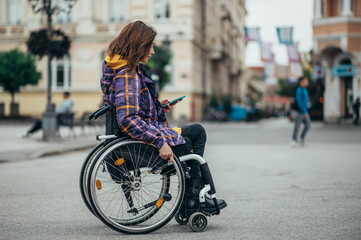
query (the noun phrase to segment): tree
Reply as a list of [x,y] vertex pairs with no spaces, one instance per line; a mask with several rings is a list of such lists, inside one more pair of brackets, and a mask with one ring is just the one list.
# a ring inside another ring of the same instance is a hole
[[39,57],[40,59],[46,54],[50,53],[51,57],[61,58],[69,53],[71,42],[68,37],[63,31],[59,30],[52,30],[51,38],[49,38],[47,29],[40,29],[42,30],[31,32],[31,33],[27,41],[28,51],[34,55]]
[[170,51],[165,48],[161,46],[154,46],[154,52],[155,52],[151,59],[149,60],[148,65],[151,71],[158,75],[159,79],[159,88],[161,89],[168,83],[170,79],[170,75],[169,74],[166,70],[165,68],[170,62],[172,55]]
[[291,84],[285,79],[279,79],[279,88],[277,92],[278,95],[282,96],[293,97],[294,93],[294,89],[296,86],[296,84]]
[[35,59],[32,55],[28,54],[22,52],[17,49],[12,50],[7,52],[0,52],[0,84],[5,90],[11,94],[11,104],[14,104],[14,94],[20,91],[20,87],[28,84],[35,85],[41,77],[41,73],[37,72],[35,64]]
[[[297,83],[290,83],[285,79],[280,79],[278,80],[279,84],[279,88],[277,92],[278,95],[283,96],[292,97],[294,96],[294,92],[297,85]],[[307,69],[303,69],[303,76],[304,76],[308,79],[310,87],[312,87],[314,84],[312,80],[311,72]]]

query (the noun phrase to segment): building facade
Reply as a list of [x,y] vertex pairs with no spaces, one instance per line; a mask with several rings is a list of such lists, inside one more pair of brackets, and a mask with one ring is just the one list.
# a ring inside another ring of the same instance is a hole
[[352,118],[352,105],[356,98],[361,96],[361,0],[314,0],[313,38],[314,44],[314,66],[323,68],[325,73],[319,75],[325,86],[323,115],[325,122],[340,122],[343,118]]
[[[168,69],[171,75],[171,82],[162,90],[160,98],[173,99],[184,95],[188,96],[172,110],[172,117],[176,120],[183,116],[191,120],[201,120],[203,113],[203,109],[207,105],[210,94],[214,93],[218,95],[231,95],[236,101],[245,96],[246,84],[242,79],[244,52],[243,29],[246,12],[244,0],[106,0],[78,0],[69,14],[62,12],[53,17],[53,28],[63,30],[72,40],[70,54],[61,59],[53,59],[51,64],[52,86],[52,100],[57,106],[62,101],[61,94],[64,90],[71,91],[75,103],[74,110],[78,117],[85,111],[92,111],[100,105],[102,100],[99,84],[99,80],[101,76],[101,65],[106,55],[107,46],[120,32],[127,23],[137,20],[141,20],[155,27],[158,33],[156,42],[160,44],[167,38],[170,42],[169,48],[172,52],[172,60]],[[15,48],[27,51],[25,42],[31,32],[46,27],[46,18],[38,14],[34,15],[27,0],[0,0],[0,51],[6,51]],[[47,73],[47,64],[45,56],[37,65],[38,70],[42,73],[42,78],[37,86],[25,86],[15,98],[20,107],[20,114],[38,117],[44,112],[46,103]],[[5,113],[9,112],[10,95],[0,89],[0,102],[6,103]],[[59,0],[57,4],[65,7],[65,1]]]

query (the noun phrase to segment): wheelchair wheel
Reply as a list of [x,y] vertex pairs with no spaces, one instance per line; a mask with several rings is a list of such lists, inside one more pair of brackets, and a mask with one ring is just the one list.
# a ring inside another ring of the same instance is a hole
[[204,231],[207,226],[207,219],[205,214],[198,212],[196,212],[192,214],[189,219],[189,223],[190,227],[193,231],[198,232]]
[[90,205],[88,196],[87,185],[86,187],[87,181],[88,173],[92,162],[99,153],[103,148],[105,144],[104,143],[100,143],[89,153],[85,159],[81,169],[80,176],[80,185],[79,183],[81,195],[84,202],[88,209],[94,214],[92,207]]
[[174,161],[171,163],[160,158],[159,153],[157,148],[140,141],[131,140],[129,141],[117,141],[112,144],[107,145],[105,150],[101,152],[91,166],[87,184],[89,199],[92,208],[100,220],[113,229],[125,233],[140,234],[154,231],[160,228],[170,221],[180,207],[184,193],[184,175],[179,161],[174,155]]
[[186,225],[188,222],[188,218],[182,214],[178,211],[175,216],[175,218],[174,216],[176,222],[180,225]]

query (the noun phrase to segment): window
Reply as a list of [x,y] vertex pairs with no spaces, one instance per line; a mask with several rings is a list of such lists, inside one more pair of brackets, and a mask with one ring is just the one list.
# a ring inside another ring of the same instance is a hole
[[109,22],[123,22],[126,20],[127,10],[127,0],[109,0]]
[[14,25],[18,25],[22,23],[22,7],[21,0],[7,0],[6,4],[7,8],[7,24]]
[[324,0],[321,0],[321,17],[324,17],[325,15],[325,5]]
[[52,82],[52,86],[54,90],[69,90],[71,87],[71,71],[70,56],[64,56],[64,58],[58,59],[56,58],[52,59],[51,66]]
[[344,1],[343,0],[339,0],[338,7],[339,5],[338,10],[339,8],[339,14],[337,15],[342,16],[343,15]]
[[[343,0],[339,0],[339,15],[342,16],[344,15],[344,11],[344,7],[348,8],[350,9],[346,9],[345,8],[346,12],[345,14],[348,15],[352,14],[354,11],[354,1],[352,0]],[[347,6],[348,2],[351,5]],[[346,2],[347,3],[345,7],[345,2],[346,1]]]
[[[70,12],[67,11],[69,10],[68,6],[64,0],[59,0],[57,4],[60,9],[63,9],[57,14],[56,18],[58,23],[70,23],[71,21],[71,17]],[[63,11],[64,10],[66,11]]]
[[170,19],[170,11],[171,1],[169,0],[155,0],[154,3],[154,16],[156,20],[165,20]]

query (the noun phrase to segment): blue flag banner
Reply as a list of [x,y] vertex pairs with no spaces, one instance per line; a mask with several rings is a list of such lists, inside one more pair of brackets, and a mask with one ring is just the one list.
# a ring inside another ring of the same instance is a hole
[[269,62],[264,62],[264,73],[265,83],[268,85],[277,85],[278,81],[277,80],[276,65],[274,61],[267,61]]
[[353,76],[355,75],[355,71],[354,66],[349,64],[344,64],[346,65],[337,65],[333,66],[332,71],[332,75],[338,77],[348,77]]
[[247,43],[251,41],[254,41],[260,43],[262,42],[261,39],[259,32],[259,27],[254,27],[250,28],[248,27],[244,27],[245,34],[245,38],[246,42]]
[[289,60],[290,61],[296,62],[300,62],[301,61],[299,52],[298,51],[298,43],[292,43],[294,44],[289,44],[286,46],[288,54]]
[[287,44],[285,45],[293,44],[293,27],[277,27],[277,33],[280,45],[281,44]]
[[301,62],[289,62],[288,71],[288,82],[294,84],[296,84],[298,80],[298,78],[302,76],[303,75],[303,71]]
[[316,79],[321,79],[325,77],[324,67],[322,66],[314,66],[313,69],[313,78]]
[[261,60],[265,62],[270,62],[274,61],[274,54],[272,50],[272,43],[262,43],[261,46]]

